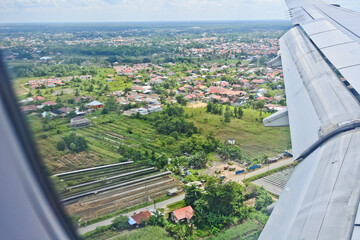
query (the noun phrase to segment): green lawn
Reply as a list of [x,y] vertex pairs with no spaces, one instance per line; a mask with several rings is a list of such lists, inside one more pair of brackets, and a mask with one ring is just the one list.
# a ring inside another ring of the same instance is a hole
[[266,154],[270,156],[281,153],[290,147],[290,133],[288,127],[280,127],[274,128],[264,127],[260,119],[271,115],[263,112],[261,117],[260,112],[252,109],[244,109],[244,115],[242,119],[232,118],[230,123],[223,122],[225,117],[208,113],[207,113],[205,108],[186,108],[186,112],[189,116],[189,120],[194,122],[197,127],[200,128],[203,133],[208,133],[213,132],[214,136],[224,141],[228,139],[236,139],[236,145],[238,145],[250,156],[262,154]]
[[149,227],[142,228],[138,230],[131,231],[131,232],[118,237],[115,237],[114,240],[147,240],[151,239],[156,240],[171,240],[174,238],[169,237],[163,228],[159,227],[151,226],[147,226]]
[[220,233],[213,237],[209,239],[212,240],[230,240],[228,239],[235,240],[253,240],[257,239],[262,229],[262,225],[257,222],[253,220],[251,220],[242,224],[224,231],[224,232]]
[[183,200],[167,205],[168,211],[171,212],[178,209],[185,207],[186,205],[184,200]]

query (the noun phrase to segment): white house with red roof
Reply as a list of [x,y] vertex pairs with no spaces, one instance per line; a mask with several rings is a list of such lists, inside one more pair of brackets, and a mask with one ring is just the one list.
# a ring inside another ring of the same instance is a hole
[[177,222],[175,223],[183,222],[185,221],[190,222],[193,216],[194,212],[191,206],[186,206],[186,207],[176,210],[171,213],[171,217],[172,221]]

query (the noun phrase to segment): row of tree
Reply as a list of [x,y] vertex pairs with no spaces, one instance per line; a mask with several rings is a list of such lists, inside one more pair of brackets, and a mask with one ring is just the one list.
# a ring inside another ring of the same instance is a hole
[[224,107],[222,104],[218,104],[211,102],[209,102],[206,107],[206,111],[210,113],[219,115],[223,115],[223,111],[224,113],[224,121],[226,122],[230,122],[232,117],[237,117],[235,118],[241,119],[243,116],[243,109],[240,107],[233,107],[233,109],[232,111],[229,105],[226,105],[225,109],[225,113],[224,111]]

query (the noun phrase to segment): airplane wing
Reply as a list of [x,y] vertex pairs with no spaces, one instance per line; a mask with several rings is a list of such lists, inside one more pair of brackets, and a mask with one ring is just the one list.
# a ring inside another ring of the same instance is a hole
[[2,56],[0,51],[0,239],[49,239],[53,240],[74,239],[79,239],[76,232],[67,216],[61,206],[57,195],[48,180],[48,177],[37,153],[35,145],[22,113],[18,109],[16,98],[14,94],[10,80],[6,72],[5,67],[2,61]]
[[[360,239],[360,212],[359,208],[360,192],[360,128],[360,14],[319,0],[286,0],[294,27],[280,39],[281,59],[284,73],[287,102],[287,120],[281,122],[289,122],[294,155],[294,159],[301,161],[286,185],[259,239],[263,240],[270,239]],[[280,117],[286,114],[283,112],[264,120],[264,124],[270,126],[276,126],[279,122]]]

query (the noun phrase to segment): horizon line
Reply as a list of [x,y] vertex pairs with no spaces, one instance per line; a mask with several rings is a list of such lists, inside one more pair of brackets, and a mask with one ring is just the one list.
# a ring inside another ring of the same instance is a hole
[[72,23],[81,24],[92,24],[96,23],[97,24],[102,23],[106,24],[107,23],[167,23],[171,22],[176,23],[184,23],[184,22],[188,23],[195,22],[193,23],[210,22],[231,22],[252,21],[256,21],[260,22],[269,21],[267,22],[274,21],[285,21],[283,22],[289,21],[290,23],[290,19],[244,19],[240,20],[152,20],[132,21],[82,21],[84,22],[78,21],[66,21],[60,22],[62,21],[38,22],[0,22],[0,24],[68,24]]

